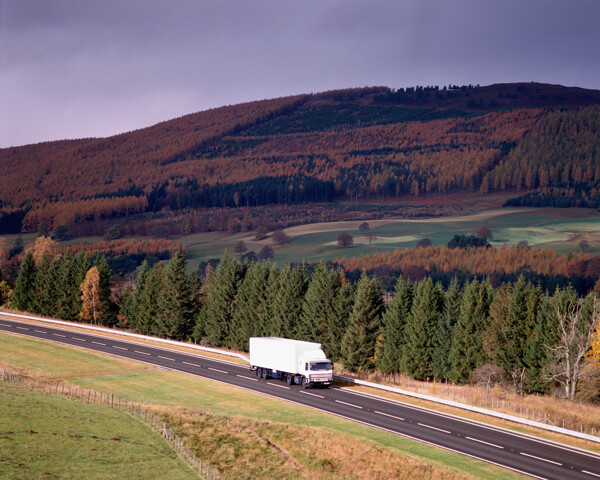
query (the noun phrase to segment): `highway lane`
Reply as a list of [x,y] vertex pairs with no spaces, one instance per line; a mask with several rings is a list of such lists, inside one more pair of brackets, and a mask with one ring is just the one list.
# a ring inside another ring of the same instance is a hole
[[0,318],[0,329],[11,332],[95,350],[141,361],[233,385],[344,417],[374,427],[402,435],[517,471],[535,478],[548,479],[600,479],[600,455],[470,420],[338,387],[304,390],[299,386],[289,386],[277,379],[260,379],[246,366],[174,350],[91,334]]

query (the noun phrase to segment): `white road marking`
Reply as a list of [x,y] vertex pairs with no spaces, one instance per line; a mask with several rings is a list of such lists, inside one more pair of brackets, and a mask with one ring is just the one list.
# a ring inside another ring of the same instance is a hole
[[84,342],[86,342],[86,340],[81,338],[75,337],[71,337],[72,339]]
[[25,330],[29,330],[29,328],[24,327],[20,327],[18,326],[15,328]]
[[309,392],[302,390],[300,390],[300,393],[313,396],[324,399],[325,397],[320,395]]
[[162,356],[158,355],[160,356],[156,356],[159,358],[168,360],[173,361],[175,361],[175,359],[167,357]]
[[228,374],[229,372],[222,370],[209,367],[208,368],[208,369],[214,371],[225,374]]
[[546,459],[522,452],[520,452],[520,455],[526,456],[532,458],[542,461],[560,466],[564,465],[561,463]]
[[201,365],[200,365],[193,363],[183,361],[182,363],[188,365],[197,367],[201,368]]
[[67,337],[65,335],[53,333],[52,335],[55,336],[57,336],[65,338]]
[[353,404],[338,400],[335,400],[335,402],[339,403],[356,408],[361,409],[363,409],[363,407],[359,406]]
[[150,353],[138,351],[134,350],[135,353],[143,354],[144,355],[151,356],[151,354]]
[[46,331],[34,330],[34,332],[46,334],[47,333]]
[[600,478],[600,474],[599,474],[592,472],[584,470],[582,470],[582,473],[588,474],[593,476],[598,477]]
[[375,411],[376,414],[384,415],[385,416],[399,420],[403,421],[405,420],[404,418],[392,415],[382,412],[379,411]]
[[0,326],[8,327],[12,328],[12,325],[4,324],[0,324]]
[[129,350],[126,348],[122,347],[113,345],[112,347],[118,349],[125,350]]
[[288,389],[290,389],[290,387],[282,385],[275,384],[270,382],[267,382],[267,384],[281,388]]
[[93,341],[92,342],[92,343],[105,346],[107,345],[104,343]]
[[451,434],[451,432],[450,431],[439,428],[425,424],[417,422],[418,425],[434,430],[449,434]]
[[465,438],[470,440],[474,441],[490,446],[501,449],[505,448],[503,447],[498,445],[475,438],[466,436]]
[[249,380],[258,382],[257,381],[259,380],[255,378],[248,377],[241,375],[236,374],[237,377],[243,378]]

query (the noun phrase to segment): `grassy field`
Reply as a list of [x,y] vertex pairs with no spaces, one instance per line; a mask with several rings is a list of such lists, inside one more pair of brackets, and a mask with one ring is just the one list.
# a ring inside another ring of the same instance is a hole
[[441,479],[475,478],[498,479],[518,478],[515,474],[468,458],[293,404],[286,403],[226,385],[109,356],[3,333],[0,337],[0,366],[34,377],[62,379],[71,384],[111,393],[146,404],[162,416],[198,455],[217,468],[227,478],[307,478],[326,479],[349,478],[382,478]]
[[[254,241],[253,232],[230,235],[222,233],[211,233],[197,234],[179,238],[189,251],[190,269],[195,269],[200,262],[213,258],[220,258],[226,249],[232,254],[239,240],[244,240],[248,249],[258,253],[264,245],[272,245],[274,249],[274,261],[279,263],[326,260],[332,260],[344,256],[348,258],[398,248],[414,247],[423,238],[429,238],[434,245],[446,245],[454,235],[470,235],[485,225],[494,233],[490,243],[497,246],[514,245],[524,240],[533,248],[551,248],[562,254],[579,250],[579,242],[584,239],[589,243],[589,253],[600,255],[600,217],[596,211],[581,209],[513,209],[498,208],[460,217],[438,217],[420,220],[377,220],[370,222],[372,232],[376,235],[371,244],[358,228],[360,221],[309,225],[287,229],[292,239],[290,243],[282,247],[273,245],[269,239]],[[343,248],[337,245],[337,237],[343,230],[355,238],[353,247]]]
[[140,422],[121,411],[103,406],[66,400],[57,395],[51,395],[9,386],[0,382],[0,402],[2,409],[0,420],[0,478],[13,479],[48,479],[52,478],[71,479],[161,479],[165,478],[183,480],[197,478],[196,474],[179,458],[162,437]]

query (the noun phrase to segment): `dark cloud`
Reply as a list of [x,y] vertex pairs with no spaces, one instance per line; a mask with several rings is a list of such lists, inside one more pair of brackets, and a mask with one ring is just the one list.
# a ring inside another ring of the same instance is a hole
[[404,86],[536,81],[600,89],[600,65],[596,59],[600,36],[596,25],[600,12],[598,0],[456,1],[423,0],[411,2],[364,0],[310,0],[301,2],[281,0],[177,0],[173,2],[146,0],[87,2],[79,0],[0,0],[0,147],[53,139],[102,136],[146,126],[172,117],[220,105],[284,95],[366,85]]

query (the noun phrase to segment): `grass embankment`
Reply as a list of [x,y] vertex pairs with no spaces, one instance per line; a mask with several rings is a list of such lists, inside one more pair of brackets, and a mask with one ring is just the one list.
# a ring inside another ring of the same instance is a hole
[[0,420],[0,478],[23,479],[41,479],[50,478],[73,479],[79,478],[88,480],[99,479],[190,479],[197,478],[196,474],[179,458],[164,439],[145,425],[121,411],[103,406],[66,400],[57,395],[41,393],[11,386],[0,382],[0,402],[2,409]]
[[309,478],[314,479],[363,478],[449,479],[470,478],[502,479],[517,478],[513,473],[475,460],[306,408],[192,376],[166,370],[159,371],[147,365],[10,334],[0,335],[0,366],[37,378],[63,379],[71,384],[106,392],[144,403],[161,415],[195,453],[218,470],[226,478]]

